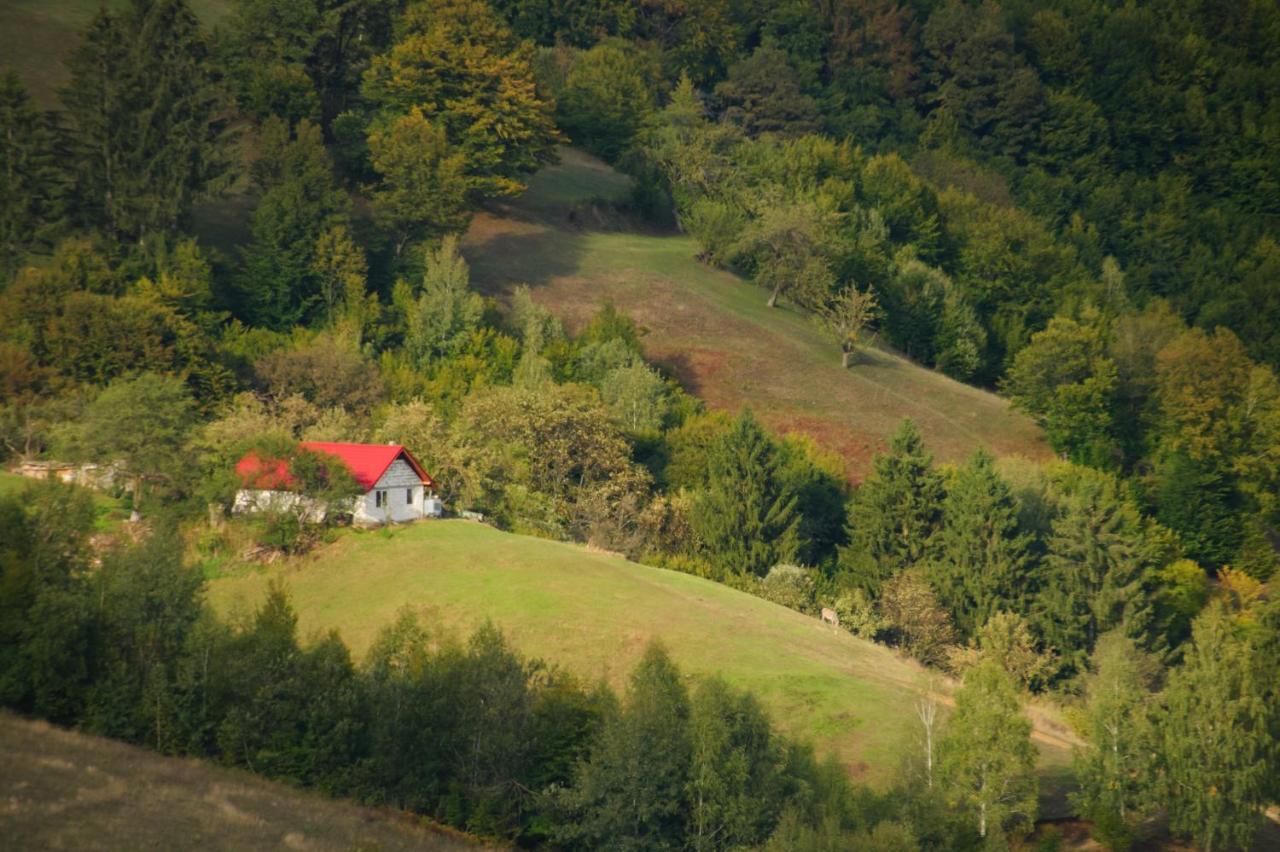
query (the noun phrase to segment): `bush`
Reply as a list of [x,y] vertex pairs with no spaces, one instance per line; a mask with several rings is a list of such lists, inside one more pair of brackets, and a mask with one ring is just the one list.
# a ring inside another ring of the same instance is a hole
[[765,599],[805,614],[813,614],[816,609],[814,583],[812,573],[809,569],[789,564],[779,564],[772,568],[758,586],[758,594]]

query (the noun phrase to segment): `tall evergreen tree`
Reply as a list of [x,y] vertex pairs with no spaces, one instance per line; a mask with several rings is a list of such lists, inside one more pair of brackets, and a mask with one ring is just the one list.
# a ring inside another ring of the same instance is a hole
[[720,438],[709,454],[707,487],[694,500],[690,521],[713,562],[726,573],[747,572],[762,576],[774,565],[792,558],[798,546],[797,533],[800,518],[796,512],[796,496],[783,488],[777,453],[768,436],[753,415],[748,411],[743,413]]
[[60,94],[71,126],[81,212],[87,222],[101,227],[113,237],[125,241],[176,228],[197,198],[226,172],[224,98],[198,21],[184,0],[135,0],[120,14],[100,9],[68,62],[72,81]]
[[255,181],[263,192],[251,222],[252,241],[245,251],[243,267],[238,284],[243,313],[255,323],[282,329],[304,321],[325,308],[324,275],[317,271],[316,246],[324,234],[345,220],[348,204],[345,194],[335,185],[330,158],[325,150],[319,126],[307,121],[300,122],[292,139],[284,122],[274,118],[263,125],[263,155],[253,167]]
[[588,762],[582,766],[575,787],[568,792],[565,803],[575,816],[563,824],[561,841],[576,847],[627,850],[680,849],[687,816],[686,787],[689,778],[691,755],[689,724],[690,700],[678,670],[660,645],[651,644],[631,676],[624,707],[606,720]]
[[1091,671],[1086,682],[1085,720],[1087,743],[1074,754],[1074,769],[1081,788],[1072,800],[1082,814],[1094,823],[1094,834],[1116,852],[1129,848],[1136,827],[1152,803],[1153,777],[1149,763],[1150,748],[1149,707],[1151,702],[1150,683],[1154,666],[1129,637],[1114,631],[1100,638],[1091,660]]
[[[1250,643],[1240,636],[1236,623],[1224,605],[1215,602],[1196,620],[1192,643],[1181,668],[1173,672],[1157,716],[1157,730],[1161,733],[1160,756],[1163,772],[1163,799],[1169,808],[1171,828],[1192,837],[1205,852],[1226,848],[1248,849],[1261,820],[1260,807],[1266,800],[1268,764],[1273,744],[1267,726],[1265,691],[1269,684],[1254,680]],[[1275,671],[1264,675],[1273,682]]]
[[939,745],[939,771],[945,795],[970,818],[979,835],[990,843],[1007,831],[1025,833],[1033,826],[1037,808],[1036,751],[1030,739],[1032,724],[1021,708],[1017,689],[1007,674],[993,660],[984,660],[966,673],[963,684],[955,696],[955,711],[949,719]]
[[39,112],[14,71],[0,72],[0,281],[7,281],[24,253],[51,246],[65,220],[68,176],[63,167],[62,141],[51,119]]
[[864,586],[874,592],[893,573],[922,561],[931,553],[934,535],[940,526],[944,493],[942,476],[932,468],[932,455],[925,450],[920,432],[912,421],[904,420],[891,440],[889,452],[875,456],[873,473],[857,489],[850,506],[848,523],[851,546],[842,554],[842,561],[856,569]]
[[957,627],[963,635],[970,636],[1000,609],[1023,612],[1031,564],[1030,535],[1020,532],[1019,508],[1011,490],[995,470],[992,456],[979,450],[950,482],[943,506],[943,523],[939,532],[937,552],[930,564],[929,576],[943,606],[949,610]]
[[1077,485],[1067,499],[1061,516],[1054,520],[1039,574],[1039,590],[1033,605],[1034,619],[1047,646],[1060,653],[1060,675],[1081,671],[1100,634],[1121,626],[1129,636],[1144,638],[1153,620],[1153,604],[1144,591],[1149,567],[1143,519],[1112,476],[1100,474]]

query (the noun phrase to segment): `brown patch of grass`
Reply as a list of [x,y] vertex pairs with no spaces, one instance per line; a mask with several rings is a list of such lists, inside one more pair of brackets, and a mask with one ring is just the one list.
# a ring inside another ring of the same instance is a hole
[[381,849],[459,850],[481,848],[477,842],[429,826],[415,818],[389,810],[365,808],[197,760],[166,757],[122,743],[63,730],[46,723],[0,714],[0,829],[6,849],[87,848],[165,848],[240,849],[285,847],[316,850]]

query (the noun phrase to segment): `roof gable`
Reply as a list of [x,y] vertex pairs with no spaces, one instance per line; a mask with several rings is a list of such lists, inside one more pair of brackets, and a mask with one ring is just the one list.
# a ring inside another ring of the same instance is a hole
[[[298,444],[302,449],[332,456],[342,461],[365,492],[370,491],[396,459],[403,458],[428,487],[435,488],[435,483],[412,455],[403,446],[391,444],[361,444],[309,441]],[[263,459],[254,451],[250,451],[237,464],[235,470],[245,488],[265,490],[287,490],[295,484],[285,459]]]

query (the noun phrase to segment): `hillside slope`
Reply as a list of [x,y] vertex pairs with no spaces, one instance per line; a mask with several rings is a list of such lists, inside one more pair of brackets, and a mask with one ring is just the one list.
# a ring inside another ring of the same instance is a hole
[[458,851],[481,847],[430,830],[396,813],[361,807],[197,760],[167,757],[133,746],[0,714],[0,823],[5,849],[134,849],[151,848],[348,850],[353,849]]
[[865,351],[849,371],[840,369],[838,348],[824,339],[810,319],[785,306],[769,310],[764,292],[735,276],[696,262],[697,247],[689,237],[668,234],[591,230],[577,223],[608,218],[594,216],[591,199],[616,199],[628,193],[628,179],[578,150],[562,149],[562,162],[534,176],[528,192],[512,203],[477,215],[464,246],[477,287],[502,298],[518,283],[530,284],[535,299],[560,315],[572,329],[609,299],[635,318],[650,332],[644,339],[647,356],[673,371],[687,387],[715,408],[731,411],[748,404],[774,429],[805,432],[844,457],[855,480],[868,470],[872,454],[882,448],[902,417],[914,418],[931,448],[942,460],[959,460],[980,446],[998,455],[1045,456],[1049,451],[1039,428],[996,395],[959,383],[879,347]]
[[[856,776],[874,783],[888,779],[899,767],[902,751],[914,736],[914,707],[923,671],[885,648],[823,625],[817,620],[707,580],[631,563],[622,558],[572,545],[504,533],[467,521],[438,521],[381,531],[352,531],[306,559],[212,580],[209,593],[214,608],[231,617],[243,617],[261,600],[272,577],[283,577],[292,595],[303,634],[336,629],[360,660],[379,631],[406,605],[455,631],[466,632],[488,619],[500,626],[520,651],[562,665],[587,679],[604,678],[619,687],[651,637],[662,641],[685,672],[700,675],[718,673],[731,683],[754,690],[783,728],[838,756]],[[1066,753],[1063,744],[1044,734],[1041,743],[1050,796],[1059,784]]]

